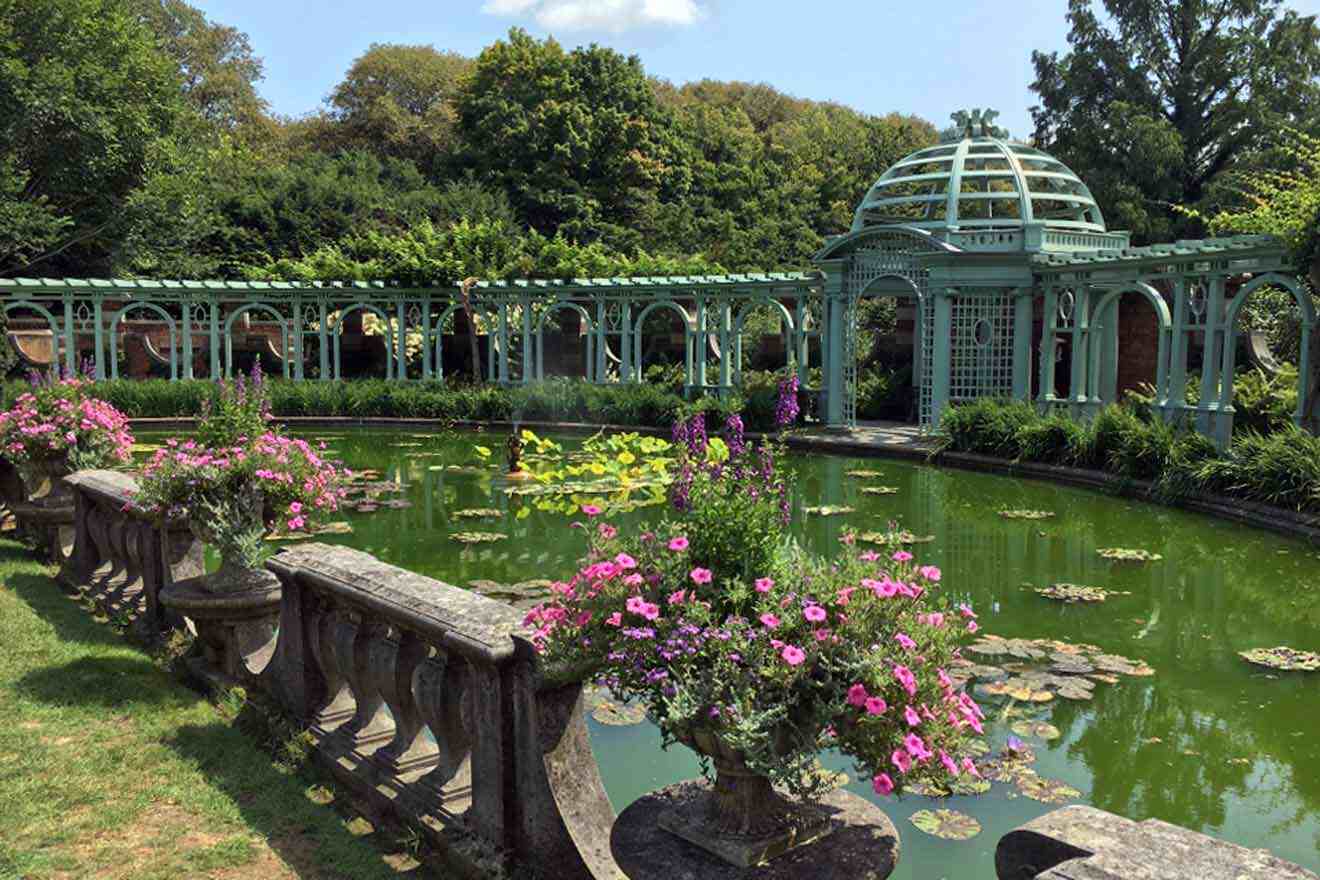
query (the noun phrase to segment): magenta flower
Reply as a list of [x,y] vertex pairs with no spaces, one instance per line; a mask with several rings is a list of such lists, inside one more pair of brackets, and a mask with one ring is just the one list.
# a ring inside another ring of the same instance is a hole
[[600,515],[602,512],[602,508],[594,504],[584,504],[581,509],[583,514],[589,517],[594,517]]
[[657,604],[649,603],[643,603],[643,607],[640,614],[648,621],[653,621],[659,618],[660,614],[660,610]]
[[607,523],[601,523],[598,530],[601,537],[606,540],[610,540],[617,536],[617,528]]
[[894,676],[907,691],[911,695],[915,695],[917,690],[916,679],[910,669],[902,665],[896,665],[893,670]]
[[686,550],[689,545],[688,538],[680,536],[670,540],[668,544],[668,549],[675,552],[681,552]]
[[630,587],[639,586],[645,581],[642,575],[634,572],[623,579],[623,583]]
[[819,623],[825,621],[828,615],[825,609],[818,605],[811,605],[804,608],[803,615],[808,622],[815,623]]
[[911,706],[907,706],[905,709],[904,716],[906,721],[909,726],[913,727],[920,726],[922,719],[918,712]]
[[868,715],[880,715],[885,713],[889,707],[883,698],[876,696],[871,696],[866,699],[865,704],[865,708]]
[[902,750],[895,750],[891,756],[891,761],[900,773],[906,774],[912,768],[912,760],[908,753]]
[[767,613],[761,615],[759,619],[763,626],[768,629],[776,629],[780,624],[780,619],[772,613],[767,612]]
[[787,645],[783,650],[781,656],[790,666],[797,666],[804,662],[806,655],[802,649],[792,645]]
[[625,605],[626,610],[630,613],[642,615],[648,603],[641,596],[635,595],[628,598]]
[[916,649],[916,642],[904,633],[897,633],[894,639],[906,650],[910,651]]
[[630,570],[636,568],[636,560],[632,557],[625,553],[620,553],[615,557],[614,561],[619,570]]
[[755,590],[760,593],[767,593],[773,588],[775,583],[773,579],[768,577],[764,577],[756,580],[755,583]]
[[933,582],[940,582],[942,575],[941,570],[935,566],[924,566],[918,570],[920,575],[928,581]]
[[976,633],[979,629],[978,623],[974,620],[969,620],[966,628],[969,633]]
[[849,688],[847,695],[846,702],[850,705],[857,708],[861,708],[865,705],[868,695],[867,691],[864,685],[860,683],[856,683]]
[[290,503],[288,510],[291,515],[297,515],[302,512],[303,508],[302,503],[295,501]]
[[913,555],[906,551],[901,550],[894,553],[891,557],[893,561],[901,563],[907,562],[913,560]]
[[685,591],[680,590],[674,592],[669,595],[667,601],[669,605],[674,605],[683,603],[685,599],[686,595]]
[[873,789],[875,793],[883,796],[887,796],[893,793],[895,786],[891,777],[886,773],[877,774],[873,779]]
[[690,572],[690,576],[693,582],[700,585],[710,584],[712,578],[712,574],[710,570],[701,567],[697,567]]
[[960,769],[956,761],[944,751],[942,749],[939,753],[939,758],[941,762],[950,775],[957,777],[960,773]]
[[913,758],[919,761],[923,761],[928,759],[934,755],[927,749],[925,744],[921,737],[914,733],[909,733],[904,740],[904,747]]
[[610,626],[619,627],[622,625],[622,614],[619,612],[615,612],[606,617],[606,621]]

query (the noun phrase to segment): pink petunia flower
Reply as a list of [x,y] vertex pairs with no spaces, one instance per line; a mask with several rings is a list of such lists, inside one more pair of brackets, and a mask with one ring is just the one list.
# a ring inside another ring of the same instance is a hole
[[877,774],[873,779],[873,789],[875,793],[883,796],[887,796],[893,793],[895,786],[891,777],[886,773]]
[[767,593],[773,588],[775,583],[773,579],[768,577],[764,577],[756,580],[755,583],[755,590],[760,593]]
[[906,773],[910,771],[912,764],[911,758],[907,752],[899,749],[891,753],[891,761],[900,773]]
[[828,614],[824,608],[818,605],[811,605],[804,608],[803,615],[808,622],[817,623],[827,620]]
[[792,645],[786,645],[783,650],[781,656],[790,666],[797,666],[804,662],[806,654],[802,649]]
[[865,705],[868,695],[867,691],[864,685],[860,683],[856,683],[850,687],[847,693],[846,702],[853,707],[860,708]]
[[700,585],[710,584],[712,578],[712,574],[710,570],[705,568],[697,567],[690,572],[690,576],[693,582]]
[[679,536],[670,540],[668,544],[668,549],[674,552],[681,552],[686,550],[690,544],[686,537]]
[[761,615],[759,619],[763,626],[768,629],[776,629],[780,624],[780,620],[775,614],[767,612],[767,613]]
[[865,708],[868,715],[880,715],[885,713],[889,707],[883,698],[876,696],[871,696],[866,699],[865,704]]
[[909,726],[913,727],[920,726],[922,719],[918,712],[911,706],[907,706],[905,709],[904,716],[906,721]]
[[602,512],[602,508],[594,504],[584,504],[581,509],[583,514],[589,517],[594,517],[600,515]]

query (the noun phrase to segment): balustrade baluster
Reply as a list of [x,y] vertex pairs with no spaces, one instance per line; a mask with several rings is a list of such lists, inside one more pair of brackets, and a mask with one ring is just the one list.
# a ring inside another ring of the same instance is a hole
[[309,650],[325,681],[327,698],[326,703],[313,715],[313,723],[324,732],[332,731],[353,716],[356,706],[335,648],[335,636],[340,612],[330,602],[316,602],[317,625],[308,627]]
[[393,726],[384,710],[384,701],[370,674],[370,654],[372,640],[382,637],[383,625],[364,620],[360,611],[351,608],[340,611],[334,633],[334,652],[339,670],[346,674],[356,705],[353,717],[336,731],[336,736],[353,749],[364,752],[393,736]]
[[372,760],[382,772],[402,777],[435,768],[439,759],[439,748],[426,735],[426,727],[414,695],[413,684],[419,666],[428,659],[429,646],[413,632],[392,630],[388,637],[372,644],[380,647],[371,653],[377,686],[393,718],[395,730],[393,739],[374,754]]

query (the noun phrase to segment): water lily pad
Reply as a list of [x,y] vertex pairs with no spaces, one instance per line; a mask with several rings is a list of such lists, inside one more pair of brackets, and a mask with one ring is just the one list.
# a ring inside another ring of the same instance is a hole
[[312,535],[341,535],[353,533],[353,528],[350,523],[343,521],[335,521],[322,524],[311,531]]
[[379,510],[380,505],[373,502],[366,502],[364,501],[354,506],[353,509],[360,513],[373,513]]
[[1026,737],[1033,737],[1048,741],[1059,738],[1061,734],[1058,728],[1053,725],[1043,721],[1022,720],[1014,723],[1010,728],[1015,735]]
[[469,531],[467,532],[458,532],[451,535],[452,540],[465,544],[469,544],[492,543],[505,540],[509,537],[501,533]]
[[1303,651],[1285,646],[1279,646],[1274,648],[1261,648],[1240,652],[1239,655],[1248,662],[1258,666],[1284,671],[1300,671],[1311,672],[1320,670],[1320,653]]
[[826,505],[820,506],[804,507],[804,513],[813,514],[824,516],[833,516],[837,515],[850,514],[855,512],[855,508],[841,505]]
[[1081,792],[1061,781],[1033,775],[1022,779],[1016,783],[1023,795],[1037,801],[1048,804],[1062,804],[1069,800],[1081,797]]
[[976,777],[969,774],[965,774],[958,777],[950,786],[951,794],[959,796],[975,796],[987,793],[991,788],[991,782],[986,779]]
[[382,506],[392,509],[405,509],[410,508],[414,505],[412,501],[405,499],[391,499],[383,502]]
[[1113,561],[1128,562],[1136,562],[1140,563],[1158,561],[1163,559],[1162,555],[1141,549],[1127,548],[1101,548],[1096,551],[1102,558]]
[[989,753],[990,747],[986,741],[978,738],[969,740],[962,749],[959,756],[962,757],[981,757]]
[[1028,520],[1043,520],[1052,518],[1056,515],[1053,511],[1049,511],[1025,509],[1001,509],[998,513],[1001,518],[1009,519]]
[[449,515],[461,519],[495,519],[504,515],[504,511],[491,507],[470,507],[466,510],[456,510]]
[[926,833],[939,838],[949,840],[967,840],[981,833],[981,824],[971,816],[955,811],[942,809],[933,811],[927,810],[918,811],[911,816],[910,820],[914,826]]
[[881,495],[885,496],[898,494],[900,490],[896,487],[886,486],[868,486],[861,489],[862,494],[875,495]]
[[877,478],[883,476],[882,472],[873,470],[862,469],[852,470],[846,472],[846,476],[854,478],[867,479]]
[[1036,589],[1036,593],[1044,597],[1071,604],[1076,603],[1100,603],[1106,601],[1111,595],[1128,595],[1128,593],[1112,592],[1101,588],[1065,583],[1056,583],[1044,588]]
[[636,705],[621,704],[606,700],[600,703],[591,713],[593,719],[604,725],[611,726],[629,726],[639,724],[645,719],[645,711],[643,707]]
[[949,789],[931,782],[912,782],[906,784],[904,788],[905,793],[914,794],[920,796],[934,798],[941,798],[949,796],[951,792]]

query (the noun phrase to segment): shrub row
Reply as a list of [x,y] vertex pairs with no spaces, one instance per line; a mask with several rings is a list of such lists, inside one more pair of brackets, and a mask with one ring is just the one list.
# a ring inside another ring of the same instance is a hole
[[940,425],[939,449],[1024,461],[1096,469],[1154,483],[1156,494],[1173,497],[1195,494],[1219,494],[1301,511],[1320,512],[1320,439],[1290,425],[1269,434],[1249,432],[1236,436],[1228,450],[1220,452],[1211,440],[1189,429],[1179,429],[1119,405],[1108,406],[1086,424],[1062,414],[1041,415],[1030,404],[985,400],[948,409]]
[[[639,426],[669,427],[680,412],[694,410],[709,411],[709,420],[723,422],[729,414],[741,411],[749,429],[766,429],[773,423],[778,378],[769,373],[749,375],[742,394],[722,398],[705,397],[689,402],[682,395],[654,384],[593,385],[579,380],[553,379],[531,385],[506,388],[494,385],[450,385],[440,382],[390,382],[383,380],[360,380],[335,382],[270,380],[272,410],[277,417],[315,416],[330,417],[428,418],[455,421],[503,421],[512,420],[578,422]],[[92,394],[111,403],[131,418],[196,417],[215,386],[210,381],[122,380],[95,382]],[[29,389],[27,382],[12,382],[3,384],[3,406],[8,409],[15,397]]]

